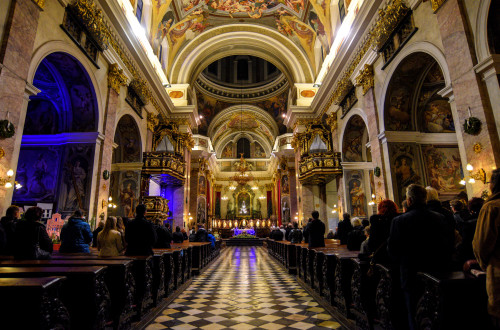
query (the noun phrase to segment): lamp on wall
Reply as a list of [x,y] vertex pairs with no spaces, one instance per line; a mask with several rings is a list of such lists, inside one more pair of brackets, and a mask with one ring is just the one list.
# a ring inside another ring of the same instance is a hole
[[223,196],[222,198],[221,196],[221,200],[225,200],[223,201],[228,200],[228,197],[227,196]]
[[[113,200],[111,196],[108,199],[108,208],[116,209],[117,207],[117,205],[113,203],[112,204],[112,200]],[[104,205],[103,206],[104,208]]]
[[[485,185],[487,183],[485,170],[482,168],[478,169],[475,173],[474,170],[473,166],[470,164],[466,164],[466,169],[469,173],[469,178],[467,182],[471,184],[475,184],[476,180],[482,181]],[[460,181],[461,186],[466,184],[466,177]]]
[[337,204],[335,204],[332,209],[332,214],[334,214],[338,213],[338,211]]
[[372,194],[371,197],[372,198],[370,202],[369,201],[368,205],[372,206],[376,204],[376,195],[374,194]]
[[0,186],[3,186],[8,189],[13,187],[14,185],[16,190],[22,188],[22,185],[13,179],[14,175],[14,171],[11,169],[9,169],[6,174],[6,177],[4,178],[0,178]]

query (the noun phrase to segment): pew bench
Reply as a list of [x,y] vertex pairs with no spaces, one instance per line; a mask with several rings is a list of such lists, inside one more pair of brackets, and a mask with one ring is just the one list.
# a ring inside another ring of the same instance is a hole
[[43,330],[54,329],[68,329],[70,326],[70,317],[66,308],[59,298],[59,289],[62,283],[65,279],[61,277],[40,277],[38,278],[0,278],[0,319],[2,323],[2,328],[7,330],[16,329],[39,329]]

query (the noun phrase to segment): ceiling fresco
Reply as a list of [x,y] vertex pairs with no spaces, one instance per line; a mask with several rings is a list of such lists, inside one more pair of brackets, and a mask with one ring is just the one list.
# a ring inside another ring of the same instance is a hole
[[[239,105],[238,103],[232,103],[221,101],[197,91],[198,113],[202,116],[201,123],[198,127],[198,134],[206,135],[210,124],[216,115],[223,110],[229,107]],[[256,106],[268,112],[275,121],[278,126],[279,134],[283,134],[287,132],[287,128],[283,123],[283,119],[282,114],[287,112],[288,91],[265,100],[253,103],[246,103],[244,104]],[[256,123],[249,124],[245,118],[245,123],[242,127],[246,128],[255,126]],[[239,128],[240,124],[235,122],[234,121],[232,129]]]
[[153,0],[151,25],[148,29],[153,49],[160,59],[164,70],[168,73],[176,56],[189,42],[205,31],[224,25],[242,23],[263,25],[273,29],[286,36],[305,52],[314,71],[318,70],[332,43],[330,0],[209,0]]

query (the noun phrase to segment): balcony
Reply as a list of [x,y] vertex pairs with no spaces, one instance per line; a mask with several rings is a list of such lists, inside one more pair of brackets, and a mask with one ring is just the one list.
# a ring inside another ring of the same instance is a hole
[[143,164],[142,173],[151,175],[158,174],[167,174],[180,180],[181,180],[183,184],[185,180],[186,166],[185,162],[179,156],[169,152],[145,152],[143,155]]
[[303,184],[326,184],[332,180],[337,176],[342,175],[341,156],[341,152],[335,152],[331,153],[313,153],[303,158],[299,163],[299,181]]

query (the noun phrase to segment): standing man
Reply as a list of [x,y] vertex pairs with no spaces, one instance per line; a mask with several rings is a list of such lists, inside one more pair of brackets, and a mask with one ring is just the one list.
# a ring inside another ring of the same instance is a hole
[[314,210],[311,215],[313,219],[309,225],[308,231],[309,237],[309,248],[325,247],[325,242],[324,237],[326,228],[324,223],[319,219],[319,212]]
[[157,235],[152,223],[145,218],[146,210],[146,206],[143,204],[139,204],[136,208],[136,217],[127,224],[125,232],[125,239],[127,243],[126,255],[135,256],[153,255],[153,247],[156,243],[157,239]]
[[390,234],[387,243],[388,252],[391,258],[400,265],[401,283],[408,313],[408,323],[411,330],[416,328],[415,319],[417,296],[417,283],[416,276],[417,272],[430,272],[443,270],[450,262],[451,255],[449,253],[451,241],[445,238],[448,231],[445,217],[439,213],[429,210],[426,205],[427,191],[422,185],[412,184],[407,187],[406,195],[408,207],[407,212],[394,218],[391,225]]

